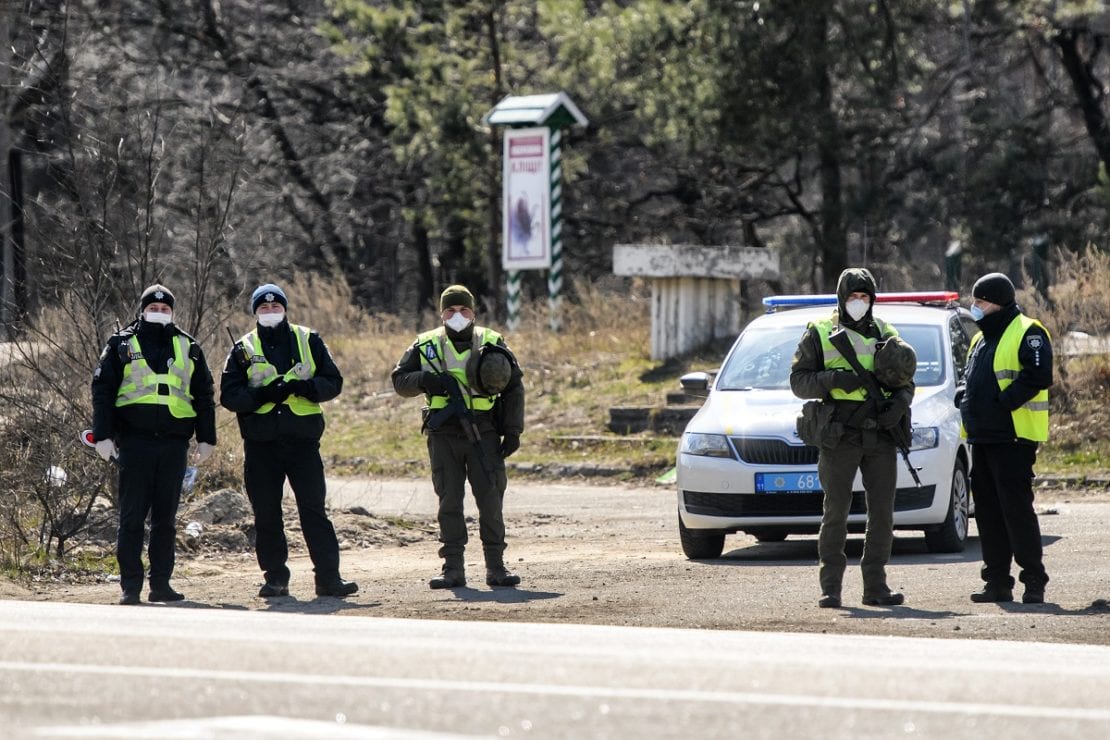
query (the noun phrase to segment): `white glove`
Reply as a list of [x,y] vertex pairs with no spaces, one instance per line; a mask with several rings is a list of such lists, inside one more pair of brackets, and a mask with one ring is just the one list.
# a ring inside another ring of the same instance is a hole
[[95,446],[96,452],[106,461],[110,461],[111,458],[118,457],[119,452],[114,440],[110,439],[96,441]]
[[212,454],[215,449],[215,445],[209,443],[201,442],[197,444],[197,459],[198,463],[204,463]]

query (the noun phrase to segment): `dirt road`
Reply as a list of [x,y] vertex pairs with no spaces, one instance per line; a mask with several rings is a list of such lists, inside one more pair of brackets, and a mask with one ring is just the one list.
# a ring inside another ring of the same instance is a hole
[[[844,610],[817,609],[816,537],[793,537],[785,542],[761,544],[743,534],[728,538],[722,560],[694,563],[683,558],[677,542],[675,500],[672,489],[572,483],[512,482],[506,504],[510,566],[525,579],[519,589],[492,589],[485,587],[473,521],[468,589],[432,592],[425,583],[438,569],[433,496],[427,481],[331,480],[329,497],[343,545],[343,576],[359,581],[361,593],[347,601],[314,598],[310,565],[291,511],[292,596],[267,602],[255,596],[261,579],[251,552],[221,552],[208,539],[218,527],[205,529],[195,554],[182,547],[174,583],[189,599],[177,607],[241,609],[396,617],[635,625],[725,629],[855,633],[1110,644],[1110,548],[1110,495],[1106,492],[1043,492],[1038,501],[1050,575],[1046,604],[1040,606],[972,604],[967,596],[980,586],[977,538],[959,555],[929,555],[919,533],[899,533],[889,571],[891,586],[907,593],[907,605],[896,608],[860,607],[859,537],[850,538]],[[64,585],[51,581],[24,586],[0,579],[0,597],[114,604],[119,584],[108,581]]]

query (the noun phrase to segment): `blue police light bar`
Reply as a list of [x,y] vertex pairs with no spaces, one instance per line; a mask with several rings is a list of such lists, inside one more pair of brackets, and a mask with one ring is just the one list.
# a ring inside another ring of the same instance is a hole
[[[946,305],[955,304],[959,298],[959,293],[952,291],[926,291],[924,292],[889,292],[876,294],[876,303],[915,303],[937,305]],[[812,294],[810,295],[790,295],[770,296],[762,299],[763,304],[771,311],[779,308],[812,306],[837,305],[837,296],[833,294]]]

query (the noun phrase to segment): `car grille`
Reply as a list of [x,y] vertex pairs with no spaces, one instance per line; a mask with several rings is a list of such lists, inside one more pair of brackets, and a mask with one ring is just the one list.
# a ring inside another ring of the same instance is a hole
[[[687,511],[694,514],[725,517],[820,516],[822,512],[823,493],[775,493],[741,494],[683,491],[683,501]],[[932,505],[935,493],[935,484],[921,487],[901,488],[896,490],[895,511],[906,511],[922,509]],[[853,492],[850,514],[862,514],[866,512],[864,492]]]
[[742,461],[751,464],[778,465],[813,465],[817,463],[819,451],[817,447],[806,445],[791,445],[780,439],[753,438],[747,437],[730,437],[731,441]]

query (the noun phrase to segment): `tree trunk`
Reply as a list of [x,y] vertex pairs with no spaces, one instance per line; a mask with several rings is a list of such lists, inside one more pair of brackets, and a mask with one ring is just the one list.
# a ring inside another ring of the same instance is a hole
[[1101,102],[1103,86],[1093,75],[1090,60],[1083,59],[1079,49],[1079,39],[1082,31],[1070,29],[1058,31],[1054,39],[1061,52],[1061,60],[1071,80],[1089,137],[1090,137],[1105,171],[1110,174],[1110,132]]
[[10,154],[12,146],[12,136],[10,126],[11,106],[9,78],[13,60],[11,50],[10,23],[12,12],[6,4],[0,11],[0,82],[0,340],[9,340],[14,332],[15,308],[15,247],[12,235],[14,200],[11,187]]
[[[500,244],[501,210],[501,163],[500,136],[496,128],[491,127],[489,138],[490,144],[490,155],[488,171],[488,219],[489,237],[487,253],[487,300],[491,314],[502,319],[500,310],[503,281]],[[487,15],[487,27],[494,78],[494,86],[491,96],[491,108],[499,102],[503,96],[502,74],[496,8],[498,2],[492,2]]]
[[825,290],[835,289],[837,279],[847,265],[846,231],[844,222],[840,157],[842,144],[839,125],[833,105],[832,83],[829,70],[828,23],[830,9],[827,1],[812,9],[811,24],[813,57],[812,78],[816,103],[815,118],[817,122],[816,141],[819,165],[819,177],[821,192],[821,242],[818,246],[822,269],[821,282]]

